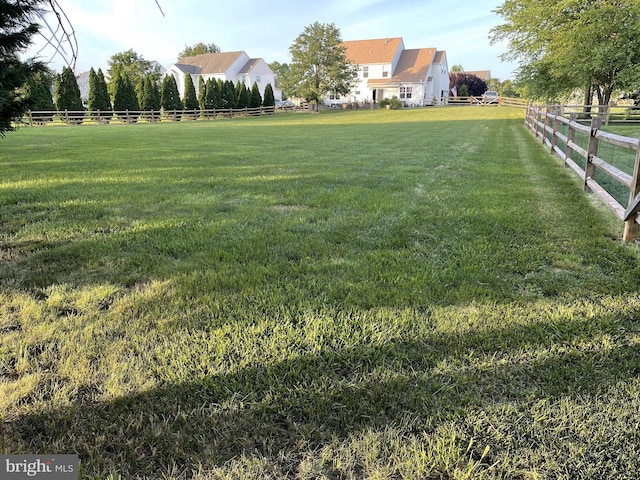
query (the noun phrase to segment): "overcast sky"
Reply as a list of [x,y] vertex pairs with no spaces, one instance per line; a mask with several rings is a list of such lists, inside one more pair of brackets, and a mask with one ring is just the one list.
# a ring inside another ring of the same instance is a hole
[[[166,68],[176,61],[182,48],[201,42],[217,44],[223,51],[245,51],[252,58],[261,57],[267,62],[290,62],[289,47],[306,26],[314,22],[333,23],[340,29],[344,41],[402,36],[406,48],[436,48],[447,52],[449,66],[462,65],[465,70],[490,70],[493,76],[503,80],[511,78],[516,65],[501,62],[498,56],[506,50],[505,44],[490,46],[488,36],[491,28],[504,20],[491,11],[501,4],[501,0],[276,0],[158,0],[164,15],[153,0],[58,0],[75,31],[78,44],[77,74],[92,67],[107,69],[108,60],[113,54],[131,49],[148,60],[156,60]],[[58,72],[64,63],[56,57],[50,66]],[[48,61],[53,51],[49,47],[40,54]],[[32,48],[29,53],[33,54],[38,49]]]

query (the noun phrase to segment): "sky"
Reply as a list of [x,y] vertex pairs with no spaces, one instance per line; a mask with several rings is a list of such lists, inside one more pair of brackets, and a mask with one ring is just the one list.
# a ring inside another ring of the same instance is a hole
[[[252,58],[263,58],[268,64],[274,61],[290,63],[289,47],[307,26],[315,22],[336,24],[344,41],[381,38],[402,37],[406,49],[435,48],[446,51],[449,67],[460,64],[466,71],[490,70],[492,77],[502,80],[512,78],[517,64],[500,61],[499,56],[507,50],[506,44],[489,45],[489,32],[491,28],[505,22],[492,11],[504,2],[499,0],[271,0],[157,0],[161,10],[154,0],[58,0],[74,31],[78,46],[76,75],[92,68],[107,70],[110,56],[131,49],[146,60],[157,61],[166,68],[177,61],[178,55],[184,48],[200,42],[216,44],[223,51],[244,51]],[[56,52],[41,38],[35,42],[28,55],[39,53],[42,60],[48,61]],[[53,70],[60,71],[65,62],[58,54],[49,65]],[[58,25],[55,18],[48,17],[50,26]],[[72,49],[66,48],[67,56]]]

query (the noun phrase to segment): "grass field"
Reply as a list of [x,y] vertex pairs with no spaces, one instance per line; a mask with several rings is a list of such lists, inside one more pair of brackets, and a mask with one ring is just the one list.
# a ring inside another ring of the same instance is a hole
[[225,121],[98,127],[56,127],[21,129],[0,142],[0,453],[78,453],[82,478],[519,479],[636,479],[640,474],[640,254],[637,245],[621,243],[622,223],[582,191],[581,183],[524,128],[522,111],[505,108],[436,108],[399,111],[332,112]]

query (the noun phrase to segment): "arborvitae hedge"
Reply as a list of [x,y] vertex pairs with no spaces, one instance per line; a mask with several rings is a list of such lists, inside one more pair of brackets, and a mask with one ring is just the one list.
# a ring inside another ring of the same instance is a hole
[[261,106],[262,104],[262,98],[260,93],[259,88],[256,82],[254,82],[254,83],[251,90],[251,94],[249,106],[251,108],[257,108]]
[[97,111],[106,112],[111,111],[112,109],[111,101],[107,90],[107,86],[101,69],[96,73],[92,67],[89,76],[88,109],[93,112]]
[[185,88],[183,98],[183,102],[185,110],[195,110],[199,108],[199,105],[194,84],[191,75],[188,73],[186,73],[185,78]]
[[272,86],[269,82],[265,88],[263,103],[263,106],[268,107],[276,106],[275,105],[275,100]]
[[42,72],[38,72],[28,81],[24,88],[25,94],[25,99],[32,111],[51,111],[55,110],[55,106],[53,100],[51,92],[52,80],[51,76]]
[[175,78],[171,75],[166,75],[163,80],[161,95],[161,102],[162,108],[166,111],[182,110],[182,102],[180,98]]
[[[140,109],[138,99],[132,82],[127,76],[120,72],[117,72],[114,84],[114,99],[113,104],[114,110],[118,112],[133,111],[137,112]],[[135,123],[139,116],[128,113],[120,113],[119,116],[126,122]]]
[[237,108],[243,109],[249,107],[250,97],[250,93],[246,86],[244,82],[240,82],[242,83],[238,83],[238,87],[237,89],[238,95]]
[[66,110],[71,111],[80,111],[84,110],[80,92],[75,75],[71,69],[67,67],[63,67],[62,73],[56,77],[55,100],[58,111],[62,111]]
[[201,76],[199,77],[198,86],[198,98],[199,108],[202,110],[206,109],[205,108],[205,101],[206,87],[206,83],[203,77]]

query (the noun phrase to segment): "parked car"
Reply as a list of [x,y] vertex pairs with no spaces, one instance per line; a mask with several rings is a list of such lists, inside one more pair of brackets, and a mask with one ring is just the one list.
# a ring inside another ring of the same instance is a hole
[[499,96],[497,91],[486,91],[483,95],[484,103],[489,104],[498,103]]
[[287,100],[276,100],[275,103],[275,107],[278,109],[292,109],[296,106],[293,103]]

